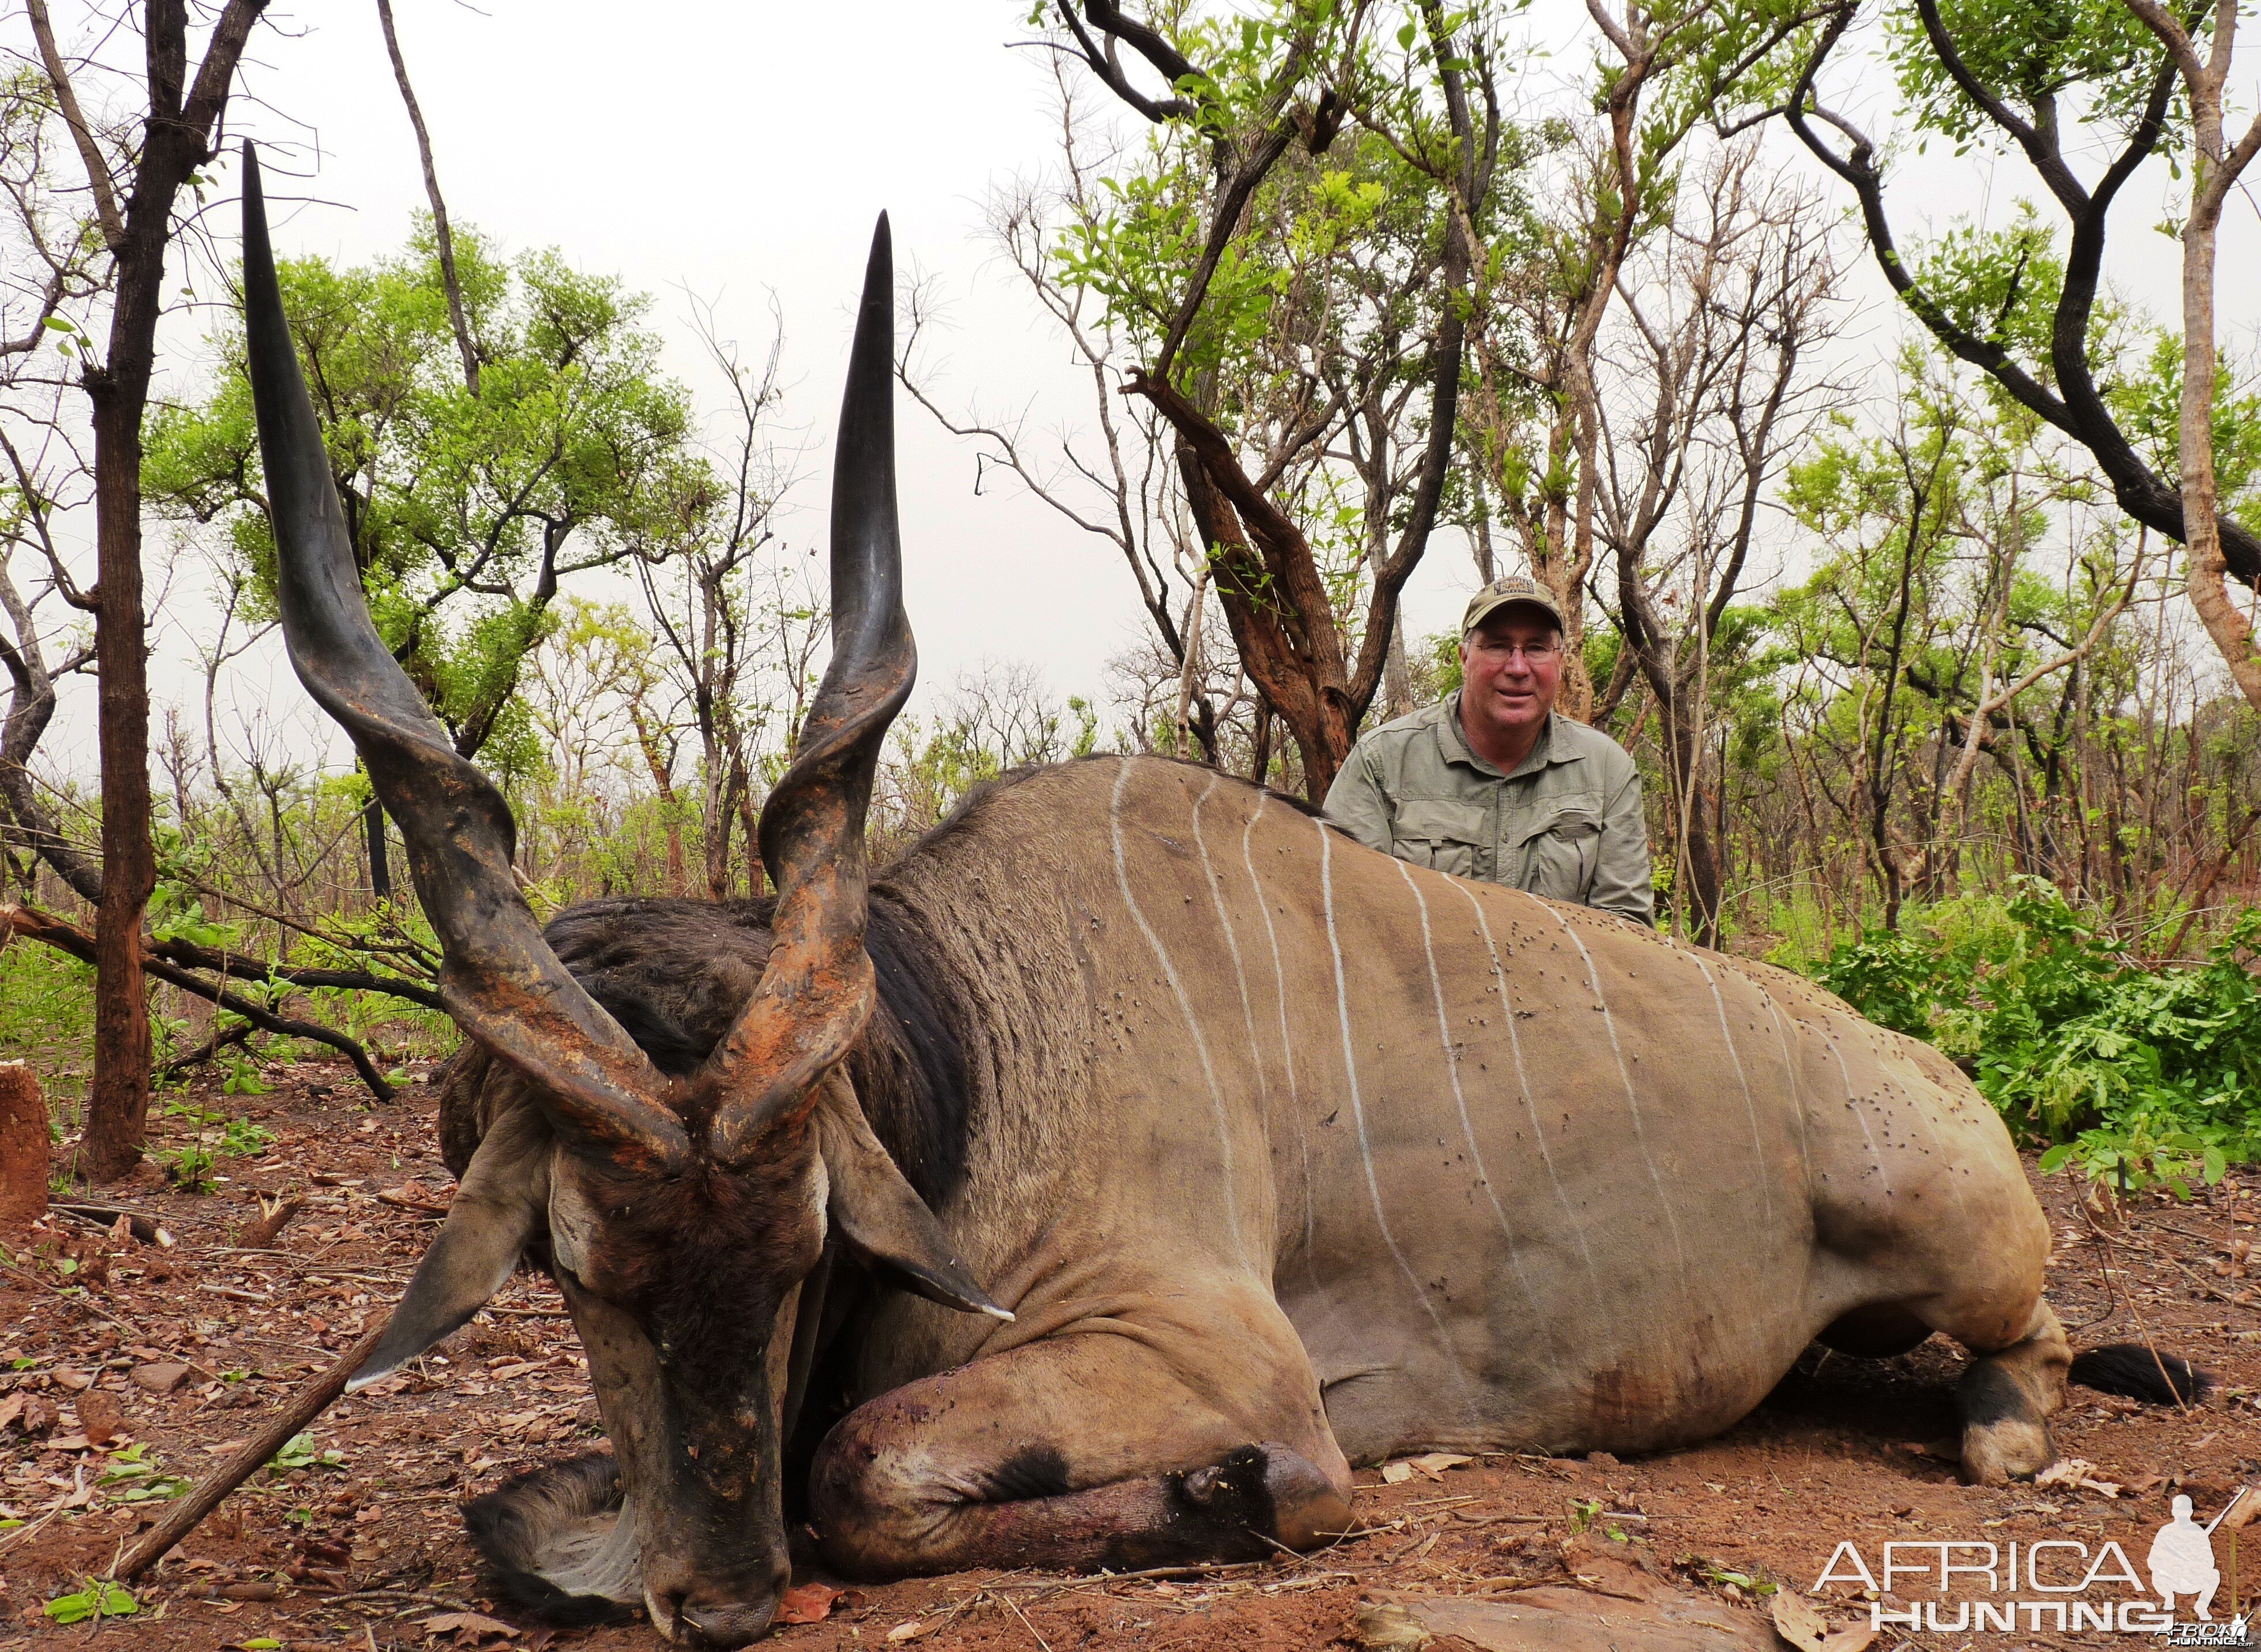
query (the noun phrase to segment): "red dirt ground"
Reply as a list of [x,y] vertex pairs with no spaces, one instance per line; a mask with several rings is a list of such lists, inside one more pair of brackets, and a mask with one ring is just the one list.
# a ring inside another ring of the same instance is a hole
[[[524,1623],[484,1596],[454,1505],[513,1470],[593,1438],[595,1412],[571,1330],[546,1283],[522,1277],[426,1369],[338,1405],[313,1426],[313,1447],[342,1461],[256,1476],[138,1589],[138,1616],[59,1627],[43,1606],[104,1570],[161,1502],[131,1502],[133,1456],[193,1479],[259,1426],[263,1409],[332,1358],[403,1287],[452,1185],[437,1156],[429,1091],[418,1084],[399,1105],[370,1109],[342,1068],[278,1069],[267,1096],[195,1098],[257,1120],[276,1136],[265,1157],[218,1160],[225,1182],[206,1197],[171,1191],[154,1173],[107,1198],[162,1220],[171,1248],[110,1239],[97,1226],[53,1213],[0,1274],[0,1517],[23,1522],[0,1533],[0,1652],[86,1642],[159,1652],[474,1646],[646,1652],[660,1644],[647,1626],[556,1632]],[[2114,1539],[2139,1563],[2178,1489],[2209,1519],[2238,1485],[2261,1477],[2261,1327],[2243,1264],[2261,1203],[2261,1176],[2183,1204],[2143,1197],[2101,1230],[2060,1179],[2039,1188],[2059,1234],[2050,1293],[2079,1345],[2152,1337],[2213,1370],[2221,1388],[2191,1411],[2144,1407],[2078,1390],[2056,1425],[2059,1449],[2117,1487],[1965,1489],[1933,1448],[1954,1432],[1951,1392],[1960,1355],[1938,1341],[1892,1362],[1810,1356],[1749,1419],[1717,1441],[1631,1462],[1500,1456],[1386,1484],[1376,1471],[1359,1475],[1361,1535],[1310,1557],[1166,1579],[979,1574],[848,1590],[824,1621],[780,1630],[788,1648],[1306,1648],[1357,1644],[1359,1605],[1397,1592],[1504,1595],[1550,1579],[1609,1598],[1649,1577],[1734,1602],[1760,1621],[1752,1588],[1810,1585],[1841,1539],[1875,1559],[1885,1541]],[[268,1249],[233,1248],[257,1197],[295,1191],[308,1206]],[[2134,1645],[2123,1637],[2046,1632],[1919,1638],[1929,1648]],[[172,1361],[190,1368],[170,1394],[147,1392],[146,1368]],[[445,1622],[465,1610],[517,1623],[509,1637]],[[100,1448],[96,1434],[106,1409],[122,1413],[122,1434]],[[1866,1609],[1841,1587],[1832,1616],[1848,1624]],[[2261,1591],[2261,1559],[2247,1554],[2242,1597]]]

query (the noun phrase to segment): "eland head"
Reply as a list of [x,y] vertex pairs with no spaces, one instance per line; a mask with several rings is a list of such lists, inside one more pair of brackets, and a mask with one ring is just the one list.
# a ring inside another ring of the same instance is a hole
[[842,1065],[872,1014],[865,819],[881,741],[915,676],[915,650],[903,608],[893,457],[891,254],[884,215],[872,246],[840,420],[831,519],[833,656],[800,731],[795,760],[762,813],[758,847],[779,892],[765,972],[729,1034],[695,1071],[667,1076],[557,959],[513,879],[514,821],[494,783],[461,755],[375,630],[280,297],[255,159],[246,145],[244,254],[249,368],[277,555],[280,608],[292,664],[310,693],[349,733],[386,810],[403,833],[418,895],[442,948],[441,995],[456,1023],[507,1071],[520,1098],[491,1125],[357,1389],[392,1373],[464,1324],[528,1256],[556,1276],[584,1344],[625,1495],[621,1519],[588,1540],[589,1576],[635,1579],[657,1626],[689,1645],[739,1647],[765,1631],[789,1574],[779,1455],[792,1400],[800,1291],[832,1236],[935,1302],[1008,1319],[955,1258],[937,1223],[873,1134]]

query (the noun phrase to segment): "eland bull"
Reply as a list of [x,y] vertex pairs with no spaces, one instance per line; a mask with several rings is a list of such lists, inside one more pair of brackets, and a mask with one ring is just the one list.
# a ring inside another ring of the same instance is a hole
[[[1966,1475],[1992,1482],[2042,1470],[2072,1355],[2042,1291],[2050,1234],[2000,1119],[1948,1061],[1785,972],[1674,944],[1613,918],[1411,867],[1355,845],[1293,801],[1205,769],[1149,758],[1096,758],[1010,777],[977,794],[874,882],[863,830],[881,738],[912,686],[892,470],[891,266],[884,218],[868,264],[839,431],[831,526],[835,654],[759,831],[775,902],[596,901],[539,926],[513,880],[513,824],[499,791],[451,746],[374,630],[281,305],[255,167],[247,165],[245,253],[250,361],[291,658],[309,691],[350,733],[407,852],[444,956],[443,996],[469,1041],[442,1080],[442,1142],[461,1188],[358,1385],[384,1377],[466,1322],[526,1258],[556,1279],[585,1350],[611,1451],[537,1471],[470,1505],[472,1534],[520,1597],[583,1614],[639,1601],[671,1639],[733,1648],[763,1633],[789,1576],[788,1520],[807,1520],[830,1563],[867,1576],[994,1566],[1133,1567],[1300,1549],[1346,1528],[1353,1467],[1417,1448],[1644,1451],[1709,1436],[1749,1412],[1811,1343],[1882,1355],[1944,1333],[1973,1356],[1959,1391]],[[2157,1398],[2192,1373],[2106,1349],[2085,1375]]]

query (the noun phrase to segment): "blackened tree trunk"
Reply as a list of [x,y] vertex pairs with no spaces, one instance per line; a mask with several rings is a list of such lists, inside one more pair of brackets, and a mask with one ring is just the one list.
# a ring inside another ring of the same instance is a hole
[[373,794],[363,811],[372,896],[379,902],[390,901],[392,893],[385,833],[385,817],[381,804]]
[[[83,374],[94,431],[97,580],[95,592],[103,863],[97,927],[95,1058],[85,1134],[86,1169],[97,1179],[114,1179],[134,1169],[141,1155],[150,1087],[151,1042],[143,965],[142,921],[155,880],[148,772],[148,708],[140,531],[141,439],[175,203],[191,174],[212,158],[212,144],[241,53],[267,0],[230,0],[219,14],[192,87],[188,81],[188,14],[184,0],[149,0],[144,22],[148,111],[120,223],[109,240],[115,267],[114,303],[105,356]],[[97,197],[107,197],[117,182],[105,175],[95,180]],[[106,166],[98,150],[88,147],[90,167]],[[60,80],[60,59],[50,61],[50,75]]]

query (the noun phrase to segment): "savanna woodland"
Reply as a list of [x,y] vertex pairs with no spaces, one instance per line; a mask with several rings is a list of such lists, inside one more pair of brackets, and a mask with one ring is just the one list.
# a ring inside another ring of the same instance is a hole
[[[1800,972],[1953,1059],[2079,1211],[2220,1205],[2261,1152],[2261,373],[2250,287],[2260,130],[2234,0],[1589,0],[1579,9],[1498,0],[1052,0],[969,11],[1050,137],[964,185],[968,261],[1058,369],[1026,400],[986,387],[949,283],[909,271],[898,285],[898,418],[952,447],[962,511],[1011,497],[1083,597],[1059,618],[1105,665],[1071,693],[1018,657],[933,669],[880,762],[869,824],[878,866],[1004,772],[1105,752],[1164,753],[1318,802],[1360,734],[1456,689],[1459,603],[1496,576],[1529,572],[1558,594],[1567,625],[1561,709],[1622,743],[1643,773],[1660,928]],[[0,4],[0,1050],[36,1083],[47,1138],[9,1148],[54,1210],[4,1257],[11,1283],[97,1347],[50,1393],[64,1330],[0,1346],[25,1381],[1,1401],[0,1540],[170,1498],[197,1465],[145,1459],[83,1369],[141,1375],[174,1353],[105,1290],[182,1268],[148,1212],[272,1267],[170,1311],[202,1349],[341,1242],[373,1246],[307,1339],[335,1350],[399,1288],[374,1221],[446,1202],[419,1086],[457,1042],[399,834],[343,744],[318,736],[280,660],[276,566],[240,314],[236,134],[256,125],[284,194],[321,201],[320,86],[293,79],[305,25],[253,0]],[[281,284],[376,626],[454,742],[508,797],[520,886],[542,918],[594,895],[763,896],[762,819],[830,653],[812,458],[834,368],[800,385],[784,365],[798,317],[736,290],[637,290],[606,240],[529,245],[490,158],[438,144],[391,0],[377,0],[373,75],[419,162],[388,252],[323,256],[320,233],[282,234]],[[304,1439],[285,1451],[294,1586],[368,1559]],[[76,1556],[83,1588],[6,1597],[36,1627],[141,1610],[100,1573],[124,1526]],[[186,1377],[226,1402],[265,1355],[185,1352]],[[549,1308],[474,1329],[523,1370]],[[1005,1643],[1031,1620],[997,1594],[955,1627]],[[2240,1241],[2193,1254],[2201,1282],[2243,1276]],[[58,1403],[78,1405],[77,1455],[56,1455]]]

